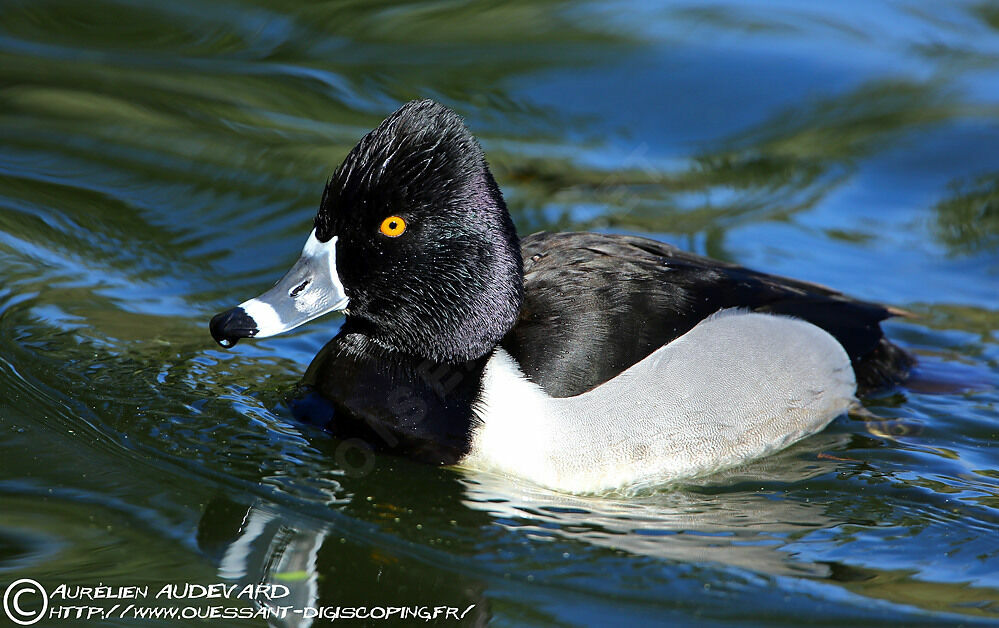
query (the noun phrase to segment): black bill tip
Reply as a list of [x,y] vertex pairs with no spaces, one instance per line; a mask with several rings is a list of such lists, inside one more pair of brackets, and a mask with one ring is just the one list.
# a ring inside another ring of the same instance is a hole
[[236,307],[216,315],[211,319],[209,327],[212,336],[217,343],[224,348],[232,348],[240,338],[254,337],[258,332],[257,323],[245,311],[242,307]]

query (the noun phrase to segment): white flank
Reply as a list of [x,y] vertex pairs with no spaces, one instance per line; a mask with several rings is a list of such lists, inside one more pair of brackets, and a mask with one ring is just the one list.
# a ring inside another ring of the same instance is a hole
[[729,310],[707,318],[686,334],[663,347],[608,382],[573,398],[551,398],[538,386],[526,379],[513,359],[500,347],[486,366],[477,411],[482,423],[473,435],[472,448],[462,465],[520,476],[552,489],[581,493],[604,491],[640,483],[669,481],[712,473],[774,452],[822,429],[854,402],[855,378],[847,353],[831,335],[808,322],[786,317]]

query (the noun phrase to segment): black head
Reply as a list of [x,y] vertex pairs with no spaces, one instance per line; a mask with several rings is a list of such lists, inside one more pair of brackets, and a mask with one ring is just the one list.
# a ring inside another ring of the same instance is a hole
[[317,240],[325,243],[336,237],[336,270],[349,301],[347,325],[362,331],[384,346],[435,361],[458,362],[480,357],[495,346],[516,321],[522,301],[522,263],[517,235],[497,184],[489,171],[482,149],[458,115],[432,100],[412,101],[391,115],[353,148],[327,184],[315,222]]

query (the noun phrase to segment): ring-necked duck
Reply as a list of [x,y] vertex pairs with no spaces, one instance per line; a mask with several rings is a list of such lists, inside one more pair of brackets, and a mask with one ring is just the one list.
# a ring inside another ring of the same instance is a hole
[[848,408],[856,392],[897,383],[905,377],[912,359],[883,336],[878,322],[900,312],[877,304],[855,300],[822,286],[765,274],[677,250],[669,245],[638,237],[584,233],[538,233],[520,240],[480,147],[457,114],[431,100],[408,102],[358,142],[329,180],[301,258],[271,290],[211,319],[211,335],[226,348],[244,337],[264,337],[284,332],[332,310],[347,315],[339,332],[316,357],[305,376],[305,385],[329,403],[328,428],[340,437],[361,437],[371,446],[439,464],[461,464],[513,473],[559,490],[592,491],[703,474],[771,453],[821,429]]

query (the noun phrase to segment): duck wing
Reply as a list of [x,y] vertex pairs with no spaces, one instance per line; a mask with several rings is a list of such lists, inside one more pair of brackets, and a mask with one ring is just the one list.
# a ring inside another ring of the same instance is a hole
[[759,272],[689,253],[671,245],[635,236],[588,233],[537,233],[521,239],[525,271],[525,298],[519,320],[501,343],[527,376],[553,397],[571,397],[606,382],[665,344],[677,339],[719,309],[738,308],[802,318],[829,332],[844,347],[854,368],[861,393],[901,381],[912,364],[910,356],[884,338],[879,322],[902,312],[879,304],[854,299],[820,285]]
[[799,319],[729,309],[709,317],[675,341],[662,346],[618,376],[580,395],[555,399],[526,378],[502,347],[495,350],[484,370],[477,412],[480,420],[462,465],[519,476],[556,490],[579,493],[598,493],[613,489],[632,489],[713,473],[772,453],[822,429],[851,406],[856,388],[854,373],[844,349],[830,334]]

